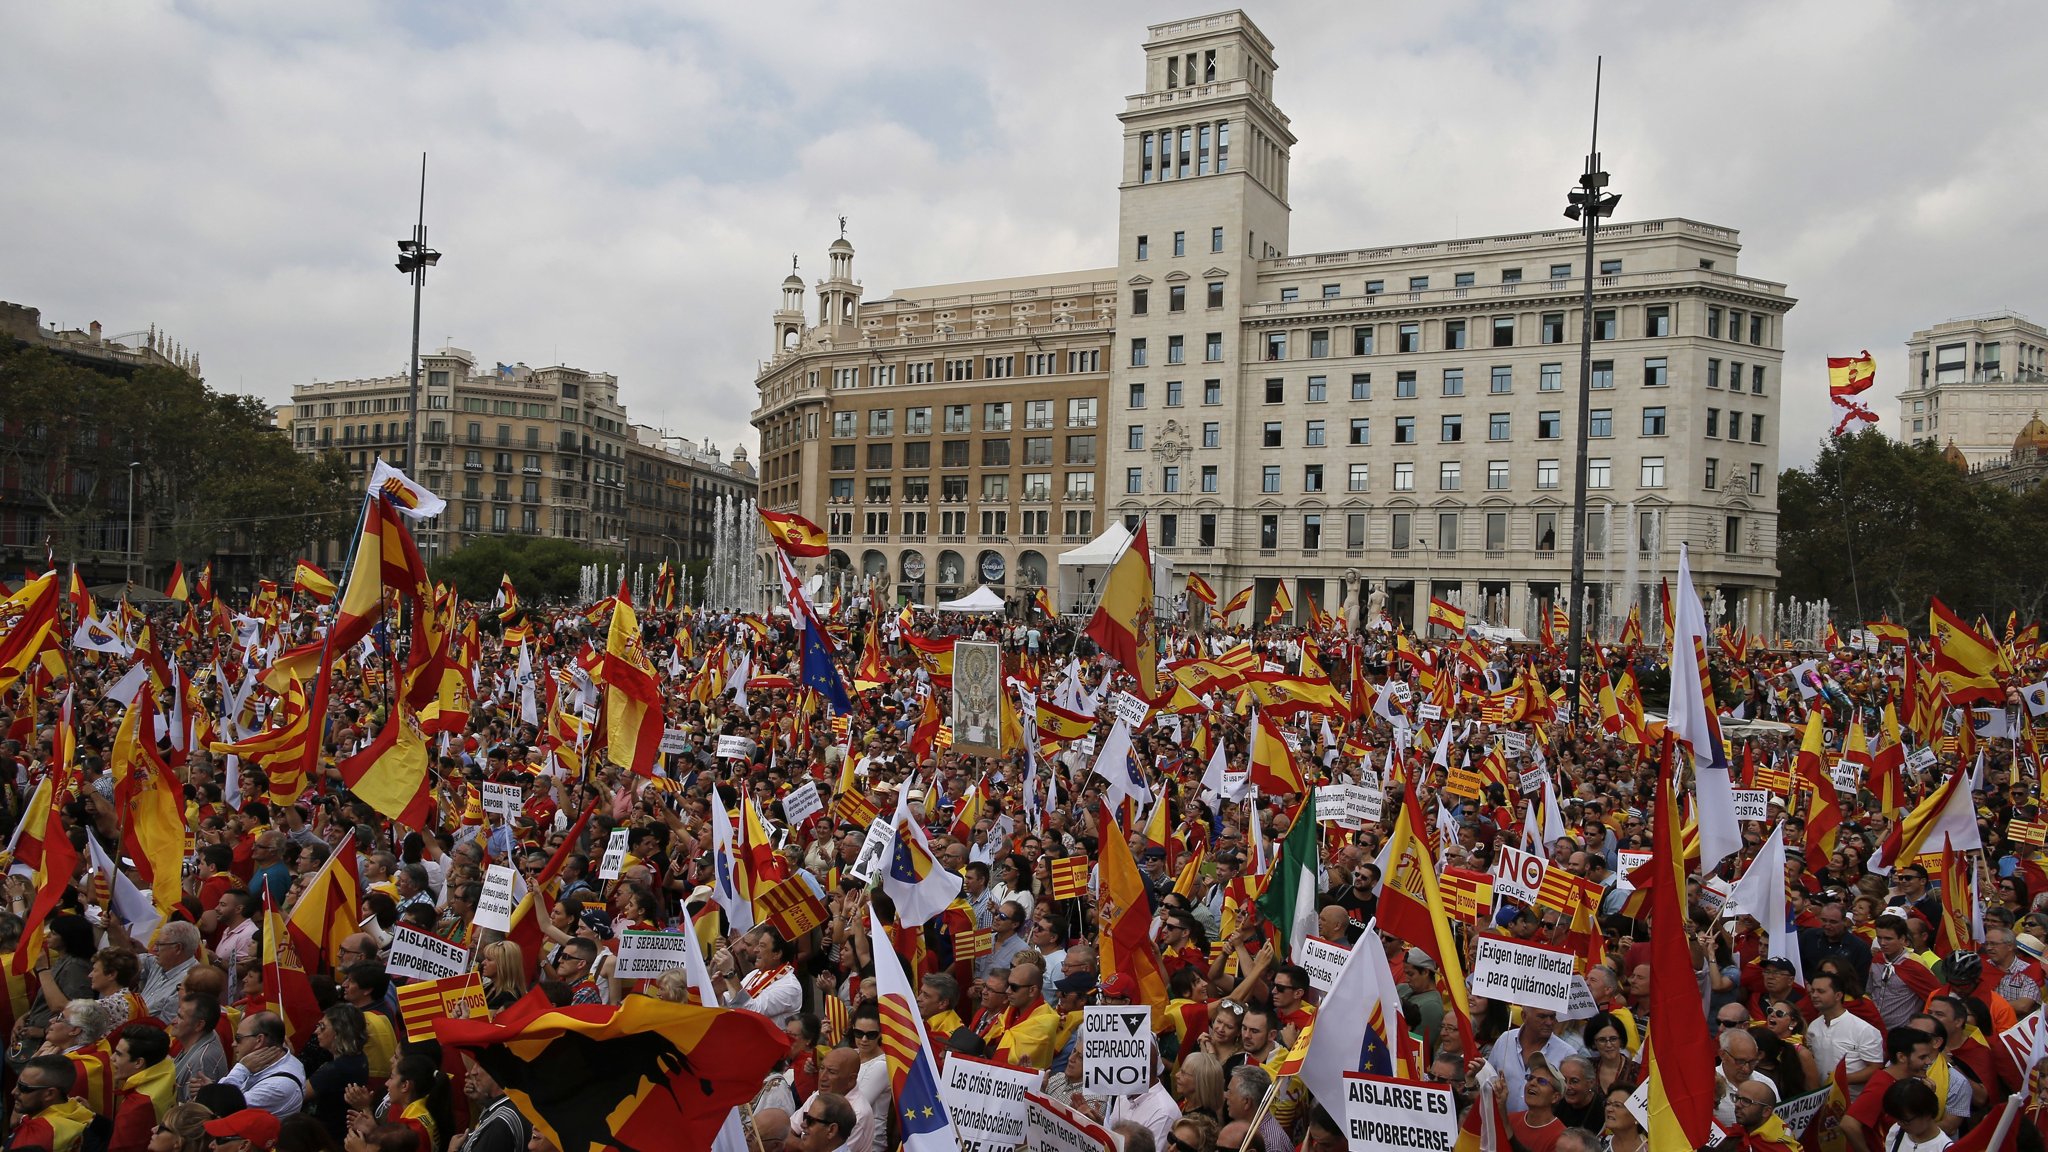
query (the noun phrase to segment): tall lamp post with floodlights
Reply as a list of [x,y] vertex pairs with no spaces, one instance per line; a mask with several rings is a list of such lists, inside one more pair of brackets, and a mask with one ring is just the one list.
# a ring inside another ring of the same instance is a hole
[[142,465],[140,461],[132,461],[128,466],[127,517],[126,545],[127,559],[125,566],[125,583],[132,587],[134,580],[135,543],[134,528],[135,500],[135,469]]
[[420,404],[420,374],[419,351],[422,299],[426,270],[437,264],[441,254],[426,246],[426,229],[424,223],[424,200],[427,155],[423,151],[419,198],[419,215],[411,237],[397,242],[400,254],[395,268],[409,276],[414,290],[410,369],[410,418],[406,442],[408,449],[404,468],[418,480],[418,458],[421,433],[419,418]]
[[1575,706],[1583,669],[1585,575],[1591,355],[1596,236],[1601,220],[1613,215],[1621,197],[1606,190],[1610,175],[1601,169],[1597,145],[1600,65],[1596,59],[1596,84],[1591,148],[1587,156],[1584,173],[1570,194],[1563,214],[1581,225],[1585,242],[1584,290],[1582,304],[1581,371],[1579,387],[1569,617],[1569,665]]

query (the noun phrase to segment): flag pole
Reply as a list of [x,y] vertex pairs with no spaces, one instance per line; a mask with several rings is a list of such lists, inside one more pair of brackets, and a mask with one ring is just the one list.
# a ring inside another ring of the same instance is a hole
[[1859,625],[1864,618],[1860,603],[1860,588],[1856,572],[1853,544],[1853,534],[1846,481],[1845,438],[1838,432],[1835,437],[1837,453],[1838,479],[1838,492],[1841,503],[1845,542],[1845,552],[1851,578],[1853,602],[1855,606]]

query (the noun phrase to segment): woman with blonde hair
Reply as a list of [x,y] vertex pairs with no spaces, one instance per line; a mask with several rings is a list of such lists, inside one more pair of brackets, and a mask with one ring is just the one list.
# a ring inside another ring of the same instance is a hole
[[216,1118],[210,1109],[197,1103],[182,1103],[168,1109],[153,1129],[146,1152],[209,1152],[210,1139],[203,1128],[206,1123]]
[[1224,1096],[1225,1078],[1221,1062],[1214,1055],[1196,1050],[1185,1057],[1175,1075],[1173,1093],[1183,1114],[1205,1116],[1221,1125],[1226,1116]]
[[518,943],[501,939],[484,945],[479,954],[479,968],[486,990],[486,1007],[493,1012],[503,1010],[525,996],[528,990],[522,949]]

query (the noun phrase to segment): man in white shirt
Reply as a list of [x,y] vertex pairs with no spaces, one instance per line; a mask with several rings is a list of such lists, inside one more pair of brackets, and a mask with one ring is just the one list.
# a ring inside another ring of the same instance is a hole
[[1883,1063],[1883,1037],[1875,1027],[1846,1010],[1842,991],[1834,975],[1823,972],[1811,977],[1808,984],[1809,998],[1820,1014],[1808,1025],[1806,1034],[1808,1046],[1823,1077],[1829,1076],[1839,1062],[1844,1065],[1851,1101],[1861,1094],[1863,1086]]
[[846,1138],[849,1131],[858,1127],[855,1121],[855,1109],[847,1098],[822,1091],[813,1094],[803,1110],[791,1117],[789,1137],[782,1146],[792,1152],[854,1152],[867,1146],[858,1137]]
[[277,1014],[265,1012],[250,1015],[241,1021],[235,1032],[235,1064],[219,1082],[241,1089],[247,1106],[265,1111],[280,1118],[299,1112],[303,1104],[306,1073],[300,1060],[287,1049],[284,1023]]
[[1522,1026],[1507,1030],[1495,1043],[1487,1058],[1507,1083],[1506,1111],[1521,1112],[1527,1109],[1523,1094],[1528,1072],[1527,1056],[1540,1052],[1551,1067],[1555,1068],[1565,1059],[1580,1052],[1573,1043],[1556,1036],[1557,1014],[1553,1010],[1525,1008]]
[[[1724,1025],[1719,1034],[1719,1060],[1716,1070],[1716,1077],[1722,1090],[1716,1094],[1720,1101],[1715,1110],[1715,1119],[1725,1127],[1737,1123],[1735,1110],[1738,1097],[1734,1090],[1751,1079],[1759,1056],[1759,1048],[1753,1036],[1743,1026],[1728,1027]],[[1746,1014],[1746,1010],[1738,1004],[1722,1006],[1720,1015]]]
[[860,1064],[859,1056],[850,1048],[835,1048],[828,1052],[818,1065],[818,1088],[790,1118],[792,1137],[804,1137],[812,1117],[825,1119],[828,1108],[821,1106],[821,1100],[836,1100],[848,1109],[851,1119],[847,1125],[832,1125],[835,1130],[830,1143],[808,1140],[794,1146],[812,1152],[836,1152],[841,1148],[865,1152],[873,1146],[878,1123],[870,1107],[855,1094]]
[[1155,1148],[1164,1149],[1167,1144],[1167,1137],[1172,1125],[1181,1118],[1182,1113],[1167,1087],[1156,1077],[1156,1066],[1154,1081],[1146,1091],[1137,1095],[1113,1097],[1106,1116],[1106,1123],[1113,1125],[1120,1122],[1130,1122],[1141,1126],[1152,1134]]
[[786,941],[772,927],[761,927],[742,939],[741,950],[752,954],[753,968],[745,978],[735,980],[736,963],[730,952],[714,965],[714,983],[726,1007],[746,1008],[766,1016],[780,1027],[803,1008],[803,988],[793,969],[794,945]]

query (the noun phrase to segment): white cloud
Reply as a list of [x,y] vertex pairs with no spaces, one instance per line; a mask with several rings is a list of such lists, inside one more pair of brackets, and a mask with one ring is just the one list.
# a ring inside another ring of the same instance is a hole
[[[1184,5],[883,3],[506,5],[138,0],[12,10],[0,48],[0,102],[10,109],[10,173],[0,190],[9,229],[0,293],[70,325],[101,318],[116,332],[157,322],[200,353],[215,385],[282,399],[293,382],[398,371],[405,359],[411,300],[390,259],[411,222],[419,150],[430,150],[429,227],[446,258],[428,285],[425,332],[494,360],[559,361],[619,374],[634,416],[731,445],[753,439],[744,417],[790,251],[814,277],[843,212],[871,295],[902,285],[1105,265],[1113,260],[1117,110],[1139,85],[1143,24],[1194,13]],[[2048,175],[2033,65],[2044,36],[2029,4],[1989,3],[1961,21],[1942,8],[1884,2],[1618,6],[1579,1],[1538,5],[1298,3],[1251,10],[1277,47],[1276,98],[1296,129],[1293,248],[1305,251],[1563,226],[1558,210],[1585,148],[1592,55],[1608,57],[1602,147],[1629,218],[1677,214],[1741,229],[1743,272],[1787,283],[1792,294],[1780,453],[1800,463],[1829,424],[1823,357],[1867,347],[1879,356],[1879,394],[1896,392],[1911,330],[1951,316],[2008,307],[2039,313],[2030,259],[2048,228],[2034,192]]]

